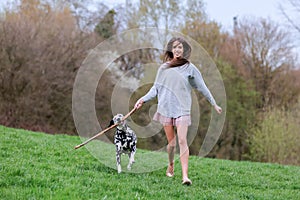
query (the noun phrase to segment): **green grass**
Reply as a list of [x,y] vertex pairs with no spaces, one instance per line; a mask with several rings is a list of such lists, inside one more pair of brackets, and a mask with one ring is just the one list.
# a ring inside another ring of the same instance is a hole
[[[136,173],[126,172],[119,174],[109,166],[114,160],[114,147],[98,141],[93,141],[86,146],[74,151],[74,146],[82,142],[79,137],[63,135],[52,135],[27,131],[0,126],[0,199],[87,199],[210,199],[273,199],[300,199],[300,167],[248,162],[239,162],[202,158],[191,156],[189,162],[189,174],[194,184],[190,187],[181,185],[181,172],[178,160],[175,165],[175,178],[169,178],[165,176],[166,160],[161,160],[166,158],[166,153],[152,153],[138,149],[135,163],[132,170]],[[100,151],[91,152],[99,146],[103,146],[103,154],[97,157]],[[151,165],[157,170],[145,173],[140,172],[151,169]],[[126,168],[127,162],[125,158],[122,167]],[[155,155],[148,159],[144,159],[149,155]]]

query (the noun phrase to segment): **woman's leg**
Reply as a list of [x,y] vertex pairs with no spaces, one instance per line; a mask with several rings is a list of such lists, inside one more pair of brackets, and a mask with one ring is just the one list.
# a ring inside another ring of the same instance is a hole
[[[175,128],[171,125],[166,125],[168,126],[164,126],[164,130],[168,141],[167,150],[168,154],[169,164],[167,172],[167,176],[173,176],[174,170],[174,159],[175,153],[176,141],[176,137],[174,129]],[[171,174],[168,174],[169,173]]]
[[187,138],[188,126],[184,125],[178,125],[177,128],[178,141],[180,150],[180,158],[182,169],[182,173],[183,181],[188,180],[188,164],[189,154],[189,150],[187,142]]

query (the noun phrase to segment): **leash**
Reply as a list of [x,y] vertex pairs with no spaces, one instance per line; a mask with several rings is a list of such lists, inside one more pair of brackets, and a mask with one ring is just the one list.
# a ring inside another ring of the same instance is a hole
[[[82,143],[74,147],[76,149],[77,149],[85,145],[96,138],[108,131],[113,128],[117,126],[118,125],[120,124],[114,124],[100,132],[94,136]],[[136,111],[136,110],[135,106],[131,111],[122,118],[122,121],[126,120],[128,117]]]

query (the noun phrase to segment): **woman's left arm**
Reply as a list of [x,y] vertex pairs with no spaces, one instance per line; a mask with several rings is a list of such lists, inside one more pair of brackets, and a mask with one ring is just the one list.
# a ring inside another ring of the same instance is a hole
[[213,106],[216,111],[216,112],[220,114],[222,112],[222,108],[216,104],[216,102],[210,91],[207,87],[204,81],[200,71],[195,67],[193,65],[193,72],[188,78],[190,83],[192,87],[196,89],[203,94],[210,103]]

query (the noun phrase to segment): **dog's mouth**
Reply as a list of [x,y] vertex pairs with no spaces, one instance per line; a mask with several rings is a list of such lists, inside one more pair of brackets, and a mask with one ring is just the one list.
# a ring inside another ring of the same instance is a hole
[[123,122],[120,118],[120,121],[119,119],[114,122],[114,123],[119,125],[123,125],[124,124],[124,120]]

